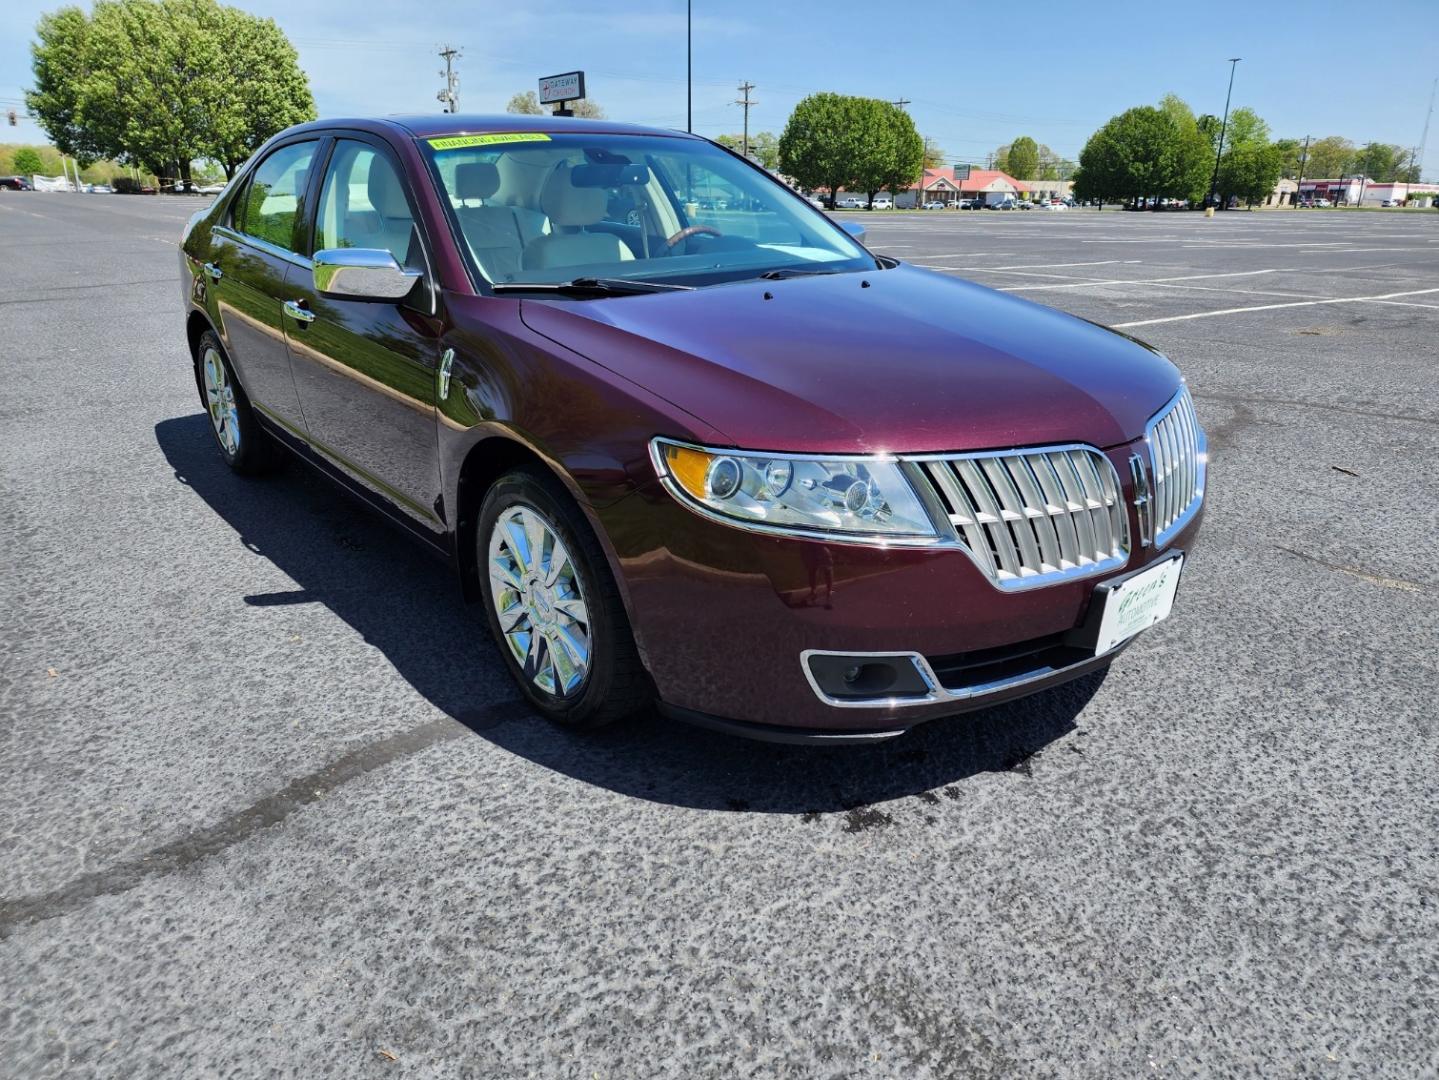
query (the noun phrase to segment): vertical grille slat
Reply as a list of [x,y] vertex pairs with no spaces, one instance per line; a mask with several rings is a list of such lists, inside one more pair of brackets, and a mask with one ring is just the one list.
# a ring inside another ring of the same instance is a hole
[[1129,554],[1128,515],[1115,467],[1106,455],[1090,447],[1065,445],[983,454],[957,454],[918,459],[958,535],[984,573],[1001,589],[1022,589],[1100,573],[1123,565]]
[[1188,390],[1183,390],[1161,414],[1152,420],[1145,433],[1152,459],[1155,544],[1162,547],[1181,528],[1203,497],[1204,467],[1201,459],[1203,436]]

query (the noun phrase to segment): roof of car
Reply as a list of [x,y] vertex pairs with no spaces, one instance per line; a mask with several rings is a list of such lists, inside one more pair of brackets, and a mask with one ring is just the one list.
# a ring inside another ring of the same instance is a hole
[[404,128],[416,137],[481,133],[520,132],[540,132],[552,134],[573,133],[591,133],[677,136],[683,138],[695,137],[683,132],[614,121],[543,115],[505,114],[494,115],[472,114],[416,114],[386,116],[383,121]]

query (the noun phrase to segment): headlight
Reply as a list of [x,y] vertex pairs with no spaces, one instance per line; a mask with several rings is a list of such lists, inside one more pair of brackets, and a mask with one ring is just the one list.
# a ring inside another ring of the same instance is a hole
[[862,541],[932,542],[940,536],[897,460],[881,457],[782,457],[769,454],[702,448],[658,438],[651,440],[651,454],[660,478],[678,499],[705,512],[759,531]]

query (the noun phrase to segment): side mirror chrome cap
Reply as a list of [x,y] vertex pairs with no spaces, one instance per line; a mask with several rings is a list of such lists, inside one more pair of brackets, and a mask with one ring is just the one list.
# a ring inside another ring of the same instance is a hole
[[367,301],[397,301],[407,296],[423,275],[420,271],[402,267],[387,249],[340,248],[317,251],[312,257],[314,289],[322,295],[336,298]]
[[858,222],[845,220],[839,222],[842,229],[858,242],[863,242],[866,235],[866,230],[864,226]]

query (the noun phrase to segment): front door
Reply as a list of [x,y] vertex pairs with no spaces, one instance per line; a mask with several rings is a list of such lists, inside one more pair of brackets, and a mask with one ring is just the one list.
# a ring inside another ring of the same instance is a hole
[[380,143],[342,137],[334,142],[314,215],[312,250],[360,248],[389,250],[400,264],[426,272],[427,277],[405,301],[366,301],[320,296],[310,274],[292,274],[287,284],[292,310],[285,320],[295,380],[313,448],[400,511],[411,523],[434,535],[442,534],[435,403],[439,354],[439,321],[431,314],[430,277],[420,232],[399,170]]
[[304,422],[285,341],[282,308],[288,278],[301,273],[305,260],[297,255],[297,237],[309,175],[319,142],[309,140],[286,144],[273,151],[260,163],[232,206],[225,223],[213,230],[210,257],[205,269],[207,283],[238,379],[254,406],[295,433],[304,433]]

